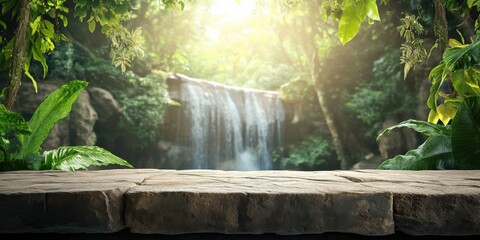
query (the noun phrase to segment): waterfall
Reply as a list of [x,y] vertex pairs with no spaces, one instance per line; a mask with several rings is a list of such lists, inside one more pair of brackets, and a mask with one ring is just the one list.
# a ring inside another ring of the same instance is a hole
[[183,146],[183,150],[180,155],[184,162],[189,161],[188,168],[205,169],[248,170],[263,170],[272,169],[273,163],[272,153],[282,147],[283,135],[283,127],[285,115],[283,106],[278,94],[274,92],[234,87],[192,78],[179,74],[175,75],[178,94],[177,99],[182,105],[176,115],[176,135],[175,144]]

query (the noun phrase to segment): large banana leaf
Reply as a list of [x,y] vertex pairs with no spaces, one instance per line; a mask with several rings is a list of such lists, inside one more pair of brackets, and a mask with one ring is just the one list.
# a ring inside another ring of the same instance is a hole
[[44,152],[45,161],[44,165],[40,168],[43,170],[49,169],[54,170],[75,171],[81,169],[86,169],[91,166],[103,166],[112,164],[116,164],[128,167],[132,167],[129,163],[106,150],[102,148],[95,146],[64,146],[54,150]]
[[381,132],[377,137],[377,141],[384,135],[397,128],[400,128],[405,127],[410,128],[418,132],[430,137],[439,136],[450,136],[451,134],[451,130],[450,126],[446,126],[438,124],[435,124],[423,121],[409,119],[386,129]]
[[38,153],[41,145],[50,132],[55,123],[67,116],[71,110],[73,104],[82,90],[89,84],[84,81],[76,80],[67,83],[63,85],[58,89],[49,94],[36,110],[33,115],[28,124],[32,132],[32,134],[25,137],[24,141],[17,157],[20,159],[24,158],[30,154]]
[[476,96],[477,97],[471,97],[465,98],[456,116],[452,122],[452,145],[453,155],[458,164],[460,169],[480,169],[480,97]]
[[408,151],[405,155],[399,155],[391,159],[385,161],[377,168],[387,170],[440,170],[455,169],[456,165],[452,153],[451,142],[449,136],[437,136],[429,138],[420,146],[416,149]]

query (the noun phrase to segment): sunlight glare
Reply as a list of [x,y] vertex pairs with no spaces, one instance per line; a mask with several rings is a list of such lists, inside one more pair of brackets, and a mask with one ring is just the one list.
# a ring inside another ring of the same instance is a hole
[[228,20],[239,21],[243,20],[251,15],[255,7],[255,0],[214,0],[212,5],[211,10],[212,15],[222,17],[227,17]]

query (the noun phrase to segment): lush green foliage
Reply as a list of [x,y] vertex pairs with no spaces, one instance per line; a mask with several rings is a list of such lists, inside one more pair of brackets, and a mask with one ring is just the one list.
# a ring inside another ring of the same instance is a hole
[[390,50],[379,59],[374,61],[373,70],[373,78],[371,82],[360,84],[356,89],[357,91],[353,94],[351,99],[346,105],[355,113],[357,117],[368,126],[367,136],[377,135],[382,126],[382,123],[387,119],[394,116],[412,113],[415,101],[412,91],[407,88],[402,80],[402,74],[401,67],[398,63],[399,54],[399,50]]
[[436,136],[428,139],[420,146],[416,149],[408,151],[405,155],[399,155],[391,159],[386,160],[378,167],[379,169],[398,170],[448,170],[457,168],[453,158],[450,137],[446,136]]
[[[25,51],[28,54],[24,68],[25,74],[29,77],[36,88],[36,82],[29,72],[31,60],[39,61],[43,68],[43,77],[45,77],[48,71],[48,67],[45,55],[51,53],[55,48],[55,43],[64,40],[68,39],[64,34],[60,34],[55,30],[60,20],[65,28],[69,23],[67,15],[71,10],[66,5],[66,0],[55,0],[43,1],[35,0],[29,1],[30,12],[30,16],[20,16],[20,1],[14,0],[2,0],[0,2],[3,6],[2,11],[2,15],[10,14],[13,19],[25,17],[29,19],[29,26],[26,36],[27,43]],[[102,32],[112,39],[112,60],[123,68],[128,64],[132,57],[136,56],[140,52],[135,48],[138,41],[134,42],[136,34],[129,35],[125,33],[126,29],[121,24],[125,19],[125,15],[128,10],[132,8],[131,2],[127,0],[113,1],[107,1],[101,0],[90,3],[84,0],[75,0],[74,12],[74,16],[82,21],[87,18],[87,23],[91,32],[95,31],[95,27],[97,23],[103,27]],[[3,46],[0,55],[1,62],[0,71],[10,68],[14,43],[14,35],[9,38],[5,38],[0,42]],[[8,25],[3,24],[4,28]],[[127,44],[135,44],[131,46]]]
[[378,140],[384,135],[395,129],[404,127],[413,129],[418,132],[424,134],[424,135],[429,137],[442,136],[450,136],[451,134],[451,130],[450,126],[445,126],[431,123],[423,121],[409,119],[393,126],[383,130],[377,137],[377,141]]
[[[81,49],[77,48],[71,44],[59,44],[59,50],[55,52],[46,60],[52,70],[47,77],[50,80],[60,80],[69,77],[73,77],[79,79],[88,79],[89,82],[110,92],[119,103],[121,107],[120,117],[117,123],[111,123],[110,128],[115,129],[115,131],[108,132],[109,136],[97,136],[106,139],[110,141],[118,137],[124,137],[130,139],[132,143],[137,147],[144,148],[153,144],[161,133],[160,129],[163,122],[166,109],[173,103],[168,94],[166,83],[166,74],[160,71],[148,69],[142,73],[147,75],[142,77],[138,74],[131,71],[123,73],[108,61],[101,58],[92,59],[90,55]],[[33,75],[38,74],[35,70],[31,70]],[[69,64],[63,64],[62,59]]]
[[[440,120],[446,125],[454,118],[458,109],[461,99],[470,96],[480,96],[480,33],[472,44],[463,44],[453,39],[449,40],[450,48],[446,49],[443,55],[443,59],[441,63],[431,71],[429,78],[432,82],[432,86],[430,90],[430,95],[427,103],[431,111],[429,117],[429,122],[436,123]],[[447,92],[440,91],[443,84],[449,84],[450,81],[455,91]]]
[[44,164],[39,168],[44,170],[49,169],[55,169],[67,171],[73,171],[81,169],[87,169],[92,166],[103,166],[113,164],[117,164],[132,167],[126,161],[99,147],[95,146],[62,146],[57,149],[44,152]]
[[[466,44],[460,33],[461,41],[451,39],[448,47],[443,54],[443,58],[437,67],[433,68],[429,77],[432,81],[432,86],[427,104],[431,111],[428,119],[430,123],[419,121],[406,121],[387,129],[379,135],[379,138],[393,129],[401,127],[408,127],[431,136],[418,149],[409,151],[406,155],[401,155],[385,161],[379,168],[384,169],[452,169],[456,168],[465,169],[480,169],[478,158],[478,117],[476,113],[480,112],[477,102],[480,94],[479,55],[480,57],[478,42],[480,38],[479,31],[478,19],[474,19],[477,38],[470,44]],[[404,77],[405,79],[410,69],[430,56],[425,49],[423,40],[416,35],[422,34],[424,30],[422,25],[418,21],[418,17],[407,15],[401,19],[402,23],[398,28],[400,34],[407,41],[401,46],[402,54],[400,59],[404,67]],[[443,2],[448,10],[466,14],[472,9],[480,10],[480,5],[478,1],[470,0],[462,4],[448,0]],[[443,5],[435,4],[437,14],[435,28],[437,42],[441,43],[446,40],[442,37],[448,35],[445,24],[446,16],[441,16]],[[348,14],[353,18],[360,16],[365,19],[364,8],[354,9],[350,13],[345,6],[340,6],[343,15]],[[448,93],[441,92],[440,89],[443,83],[451,83],[452,91]],[[339,38],[349,40],[355,35],[347,35],[339,30]],[[348,28],[357,29],[358,21],[347,24]],[[435,126],[439,120],[446,126],[451,123],[451,133],[449,127]],[[438,97],[442,97],[440,104]]]
[[433,124],[421,121],[409,121],[385,130],[388,131],[400,127],[409,127],[430,137],[417,149],[412,150],[403,155],[399,155],[391,159],[387,160],[378,167],[381,169],[404,169],[421,170],[436,169],[440,170],[445,169],[480,169],[480,164],[478,160],[480,152],[479,138],[480,134],[479,127],[480,121],[480,97],[469,97],[462,100],[459,111],[453,121],[452,125],[448,127],[438,124]]
[[295,148],[291,152],[288,157],[277,160],[280,161],[281,167],[284,169],[309,170],[315,170],[324,169],[328,162],[333,158],[334,154],[334,150],[332,144],[330,140],[324,136],[313,136],[303,141]]
[[46,152],[42,155],[39,153],[41,145],[55,123],[67,116],[70,111],[73,104],[82,90],[87,86],[87,82],[77,80],[65,84],[58,89],[49,94],[36,110],[31,119],[27,122],[17,113],[7,111],[3,105],[0,105],[1,139],[1,149],[3,154],[0,160],[0,171],[27,169],[34,170],[47,169],[70,170],[85,169],[92,165],[95,166],[113,164],[117,164],[131,167],[130,164],[107,151],[98,147],[82,146],[65,146],[53,151]]
[[155,143],[160,133],[160,129],[166,109],[169,105],[173,104],[168,95],[166,88],[166,75],[160,72],[154,72],[144,77],[140,77],[131,73],[127,73],[127,78],[124,83],[124,88],[111,91],[114,93],[121,104],[121,112],[122,116],[119,125],[125,135],[131,136],[133,142],[139,147],[143,148]]
[[464,99],[457,114],[452,123],[452,137],[451,137],[453,153],[454,158],[461,169],[480,169],[480,97],[468,97]]
[[338,35],[341,41],[344,45],[355,37],[360,29],[361,24],[362,24],[368,16],[368,21],[380,21],[380,16],[377,7],[376,0],[344,0],[342,8],[342,14],[339,23],[338,31]]
[[22,142],[22,146],[18,154],[17,158],[22,159],[31,154],[39,152],[41,145],[48,135],[56,122],[66,117],[69,113],[73,104],[82,90],[87,86],[87,82],[79,81],[73,81],[68,84],[62,86],[58,89],[47,96],[47,97],[38,107],[29,121],[28,124],[33,134],[25,136]]
[[[406,79],[409,72],[412,67],[414,68],[425,60],[429,55],[424,45],[424,41],[421,37],[424,33],[424,28],[421,24],[418,16],[406,14],[406,16],[401,19],[402,24],[399,26],[397,28],[400,34],[405,40],[400,49],[402,53],[400,60],[401,64],[404,64],[404,79]],[[429,52],[431,52],[437,45],[436,43]]]

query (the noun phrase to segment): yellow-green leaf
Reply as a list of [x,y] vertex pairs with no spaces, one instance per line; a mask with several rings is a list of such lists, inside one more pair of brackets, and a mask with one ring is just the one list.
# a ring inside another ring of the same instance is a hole
[[438,123],[439,119],[440,120],[438,116],[438,115],[435,110],[430,110],[428,118],[428,122],[435,124]]
[[365,2],[370,0],[361,0],[359,1],[351,1],[344,7],[342,15],[339,23],[338,30],[338,36],[342,43],[344,45],[355,37],[357,34],[363,21],[364,21],[367,16],[366,6]]
[[96,26],[96,22],[94,21],[90,21],[88,24],[89,31],[92,33],[95,31]]
[[32,31],[31,35],[34,35],[36,32],[38,30],[41,19],[41,16],[38,16],[34,21],[30,23],[30,28],[31,26]]
[[466,79],[468,76],[467,71],[461,70],[457,70],[459,71],[455,71],[452,75],[452,83],[455,89],[460,95],[461,96],[465,96],[470,95],[474,93],[473,89],[465,82],[467,81]]
[[468,70],[464,72],[464,80],[467,85],[470,86],[473,91],[476,95],[480,96],[480,76],[471,69]]
[[370,19],[378,21],[380,21],[380,16],[378,10],[377,3],[376,5],[376,0],[367,0],[366,3],[367,11],[367,15]]
[[455,115],[457,111],[457,108],[453,105],[449,103],[443,103],[437,107],[437,113],[439,118],[443,123],[444,125],[448,125],[449,121],[454,118]]
[[38,88],[37,83],[35,79],[33,77],[29,72],[29,63],[26,63],[24,66],[24,73],[31,81],[33,85],[35,92],[38,93]]
[[468,45],[463,45],[462,43],[455,39],[449,39],[449,43],[448,41],[450,47],[458,47],[462,48],[467,46]]

